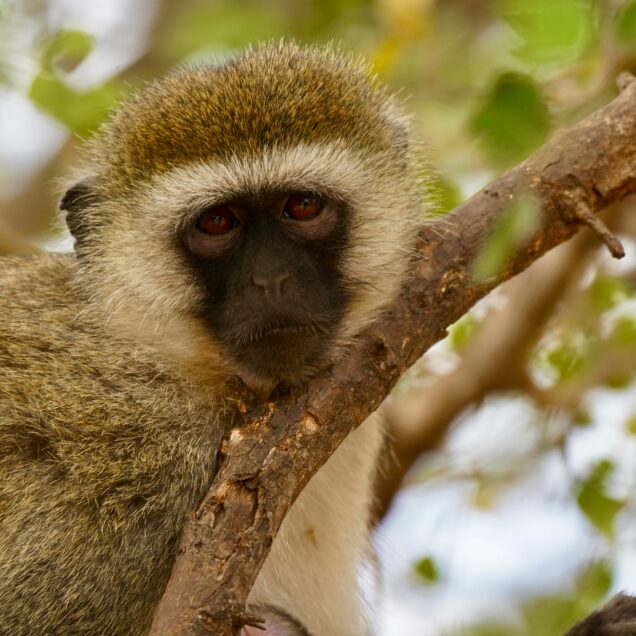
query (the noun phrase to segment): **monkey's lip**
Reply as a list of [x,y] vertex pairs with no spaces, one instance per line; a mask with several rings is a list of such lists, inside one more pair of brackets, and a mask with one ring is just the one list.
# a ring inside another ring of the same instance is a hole
[[294,351],[298,352],[306,347],[313,348],[318,345],[327,332],[326,326],[315,323],[293,322],[289,321],[272,324],[250,325],[245,325],[235,331],[225,334],[223,341],[234,353],[249,354],[249,350],[256,347],[253,351],[259,350],[261,355],[265,354],[269,356],[281,357]]
[[243,379],[250,378],[257,383],[267,382],[276,384],[282,381],[294,383],[301,381],[323,366],[323,362],[329,343],[329,337],[326,328],[320,324],[290,321],[271,324],[249,325],[225,338],[226,352],[237,366],[238,373]]
[[257,328],[252,330],[240,339],[248,343],[253,343],[273,337],[292,335],[302,336],[309,335],[313,336],[321,333],[323,329],[316,325],[301,323],[284,323],[275,325]]

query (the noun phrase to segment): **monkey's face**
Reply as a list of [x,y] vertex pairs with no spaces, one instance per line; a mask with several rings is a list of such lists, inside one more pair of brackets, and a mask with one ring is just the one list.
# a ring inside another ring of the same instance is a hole
[[187,69],[150,86],[117,112],[93,148],[94,176],[72,187],[62,201],[82,266],[82,281],[98,319],[133,340],[142,340],[193,368],[238,374],[252,385],[300,381],[324,366],[391,301],[407,273],[422,216],[422,196],[416,184],[406,122],[395,101],[373,82],[362,67],[332,52],[282,44],[254,49],[217,68]]
[[[83,263],[84,276],[98,312],[108,324],[136,340],[142,339],[191,365],[236,373],[254,388],[302,381],[326,365],[395,296],[409,268],[422,214],[417,190],[410,186],[399,163],[387,162],[386,156],[364,156],[336,145],[316,144],[291,148],[267,149],[255,155],[181,166],[158,176],[127,199],[111,199],[95,204],[95,211],[81,214],[110,220],[84,232],[73,225],[72,199],[65,201]],[[83,202],[87,197],[80,187],[77,195]]]
[[186,255],[204,292],[199,308],[200,317],[209,328],[225,353],[236,363],[243,374],[259,381],[299,381],[324,364],[352,293],[343,270],[343,256],[347,248],[350,213],[343,202],[317,192],[260,191],[241,195],[203,209],[184,230],[182,240]]

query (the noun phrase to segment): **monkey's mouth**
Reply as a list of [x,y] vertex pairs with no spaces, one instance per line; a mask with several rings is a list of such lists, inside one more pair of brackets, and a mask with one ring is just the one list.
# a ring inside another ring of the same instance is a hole
[[307,336],[305,335],[315,336],[325,332],[325,329],[316,325],[296,323],[289,323],[258,328],[246,334],[247,342],[252,343],[274,337],[291,335],[294,336]]
[[326,356],[331,338],[328,334],[327,328],[317,323],[306,323],[289,322],[250,327],[223,338],[224,347],[232,359],[237,363],[240,370],[238,375],[247,375],[253,380],[274,383],[282,382],[295,383],[303,381],[325,365]]

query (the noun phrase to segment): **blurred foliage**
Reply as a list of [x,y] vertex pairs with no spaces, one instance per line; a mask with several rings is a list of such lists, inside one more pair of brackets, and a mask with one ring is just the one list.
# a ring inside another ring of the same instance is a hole
[[78,30],[61,30],[44,41],[39,61],[41,69],[32,80],[28,95],[34,104],[81,136],[86,136],[95,131],[108,112],[121,96],[122,91],[114,80],[86,90],[78,90],[71,87],[65,80],[65,76],[79,66],[90,54],[93,48],[94,40],[90,35]]
[[615,31],[615,35],[617,42],[624,46],[629,47],[636,44],[636,2],[631,1],[624,4],[618,13],[616,21]]
[[438,173],[431,174],[429,170],[424,177],[430,180],[432,176],[433,182],[427,187],[430,192],[431,204],[430,210],[426,211],[432,216],[442,216],[457,207],[462,201],[462,197],[460,189],[454,182]]
[[275,5],[252,2],[244,3],[239,12],[234,2],[198,3],[187,4],[176,16],[160,45],[162,53],[172,59],[182,59],[195,55],[200,51],[208,51],[215,53],[227,52],[228,47],[237,48],[263,40],[277,39],[284,35],[286,19],[282,8]]
[[520,609],[521,619],[520,624],[514,625],[483,624],[463,632],[467,636],[561,636],[574,624],[599,607],[610,588],[612,578],[610,566],[604,562],[597,562],[591,564],[579,577],[569,594],[557,594],[535,598],[523,604]]
[[633,290],[627,282],[614,276],[610,276],[601,274],[595,278],[589,288],[590,299],[598,310],[607,310],[612,308],[618,304],[627,300],[633,294]]
[[[0,0],[0,94],[19,94],[68,130],[68,139],[93,133],[116,101],[142,83],[181,64],[219,61],[250,44],[286,37],[309,43],[333,43],[346,51],[364,55],[372,71],[404,96],[417,136],[427,145],[414,151],[427,153],[434,168],[422,175],[432,182],[432,215],[444,215],[497,174],[525,158],[557,130],[602,105],[616,93],[615,78],[620,70],[636,71],[636,0],[285,0],[205,0],[155,1],[155,24],[148,35],[124,15],[116,29],[140,29],[138,57],[87,80],[81,73],[96,60],[107,65],[115,37],[61,16],[57,0]],[[542,327],[528,343],[523,368],[509,375],[521,381],[509,391],[514,398],[522,393],[537,411],[536,430],[541,442],[533,452],[539,457],[558,449],[569,476],[569,501],[611,550],[617,544],[617,520],[630,512],[626,496],[615,494],[614,479],[622,470],[612,457],[594,459],[585,471],[570,474],[568,447],[570,433],[589,433],[600,425],[591,393],[606,386],[617,392],[633,389],[636,354],[636,276],[633,269],[613,270],[592,247],[581,263],[575,263],[569,280]],[[549,636],[562,634],[570,624],[596,607],[608,592],[613,574],[607,563],[592,563],[570,589],[521,602],[516,626],[484,625],[460,632],[477,636]],[[35,234],[49,231],[56,206],[47,184],[68,171],[67,162],[75,160],[74,145],[68,140],[65,148],[47,158],[20,195],[0,193],[0,212]],[[530,199],[517,200],[492,228],[473,270],[481,280],[499,275],[513,251],[531,237],[540,214]],[[461,479],[471,479],[475,488],[468,504],[495,516],[506,488],[537,467],[537,457],[524,461],[515,461],[507,474],[462,466]],[[445,346],[455,362],[479,336],[488,312],[481,306],[452,325]],[[426,594],[432,583],[441,586],[446,563],[427,554],[423,554],[409,569],[419,594]],[[557,408],[567,422],[564,433],[551,437],[546,434]],[[636,410],[626,414],[622,426],[627,437],[636,435]],[[12,157],[0,157],[0,178],[15,163]],[[407,394],[403,386],[394,398]],[[24,220],[40,214],[30,225]]]
[[545,141],[550,130],[550,117],[548,108],[536,84],[529,76],[517,73],[505,72],[498,77],[494,86],[470,121],[471,129],[476,139],[480,142],[487,157],[495,165],[507,166],[520,161]]
[[[187,61],[218,60],[249,44],[286,37],[305,42],[334,42],[344,49],[365,54],[374,68],[392,86],[404,88],[424,137],[432,142],[443,185],[453,183],[452,174],[485,168],[499,170],[520,160],[544,141],[554,123],[569,121],[568,104],[575,104],[578,116],[578,97],[597,85],[601,100],[614,90],[603,61],[629,59],[636,26],[636,3],[607,0],[444,0],[274,0],[266,4],[252,0],[187,0],[177,3],[159,3],[158,23],[142,60],[135,64],[134,72],[124,69],[119,73],[133,86],[146,77],[145,67],[153,74]],[[94,129],[122,90],[110,82],[87,91],[73,90],[72,72],[94,53],[95,36],[72,26],[55,27],[43,17],[56,0],[31,0],[22,4],[7,1],[0,6],[0,17],[9,40],[0,51],[0,74],[8,85],[22,84],[11,68],[12,34],[29,17],[37,30],[29,53],[40,68],[33,73],[29,93],[37,105],[82,136]],[[448,205],[457,200],[454,193]]]
[[577,495],[577,503],[590,522],[601,532],[611,538],[614,532],[614,520],[616,516],[624,506],[626,502],[615,499],[607,494],[607,482],[615,468],[613,462],[606,460],[602,460],[595,465],[587,478],[580,486]]
[[633,347],[636,343],[636,320],[630,316],[623,316],[616,320],[613,325],[610,337],[614,344],[619,347],[623,346],[628,347]]
[[521,2],[517,0],[502,0],[498,3],[501,16],[521,38],[522,44],[513,51],[521,60],[536,63],[554,62],[562,65],[577,59],[590,49],[597,35],[597,31],[594,27],[597,3],[592,0],[534,0],[530,2]]
[[542,346],[538,349],[535,361],[538,367],[543,367],[543,371],[552,377],[556,385],[576,377],[583,370],[590,359],[590,353],[592,345],[592,336],[582,331],[570,330],[564,330],[560,336],[553,335],[545,340]]
[[34,79],[28,94],[33,103],[81,136],[86,136],[95,131],[110,109],[121,95],[121,91],[114,82],[109,82],[95,88],[84,91],[73,90],[63,80],[53,73],[42,70]]
[[636,415],[633,415],[627,420],[625,425],[625,429],[628,434],[636,436]]
[[430,556],[424,556],[415,563],[413,567],[414,571],[420,582],[429,585],[438,582],[440,577],[439,571],[434,559]]
[[478,330],[481,323],[473,313],[468,313],[448,328],[448,343],[453,350],[458,351],[462,351],[475,335]]
[[78,30],[62,30],[53,36],[44,44],[40,58],[41,69],[51,72],[56,66],[64,71],[71,71],[79,65],[90,53],[93,48],[93,39],[90,35]]
[[500,217],[487,238],[473,266],[473,273],[476,279],[483,280],[495,277],[503,271],[512,255],[529,239],[537,228],[540,221],[540,211],[532,199],[528,197],[521,197],[511,205]]

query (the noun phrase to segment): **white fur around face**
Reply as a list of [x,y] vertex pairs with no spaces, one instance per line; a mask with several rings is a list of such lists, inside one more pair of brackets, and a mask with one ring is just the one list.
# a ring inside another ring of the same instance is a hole
[[335,141],[329,144],[302,145],[292,148],[274,148],[253,157],[234,157],[222,162],[188,164],[156,176],[125,201],[119,200],[93,209],[93,232],[99,236],[93,253],[85,266],[92,294],[105,320],[115,328],[133,337],[144,339],[183,361],[198,365],[205,364],[204,355],[212,366],[222,364],[210,334],[193,317],[202,295],[177,247],[178,236],[206,207],[225,202],[248,192],[267,190],[320,192],[345,203],[350,214],[350,247],[344,258],[344,274],[354,296],[339,332],[338,342],[343,343],[374,319],[379,308],[395,295],[409,265],[418,229],[422,222],[422,198],[414,186],[414,177],[395,159],[377,155],[364,156]]

